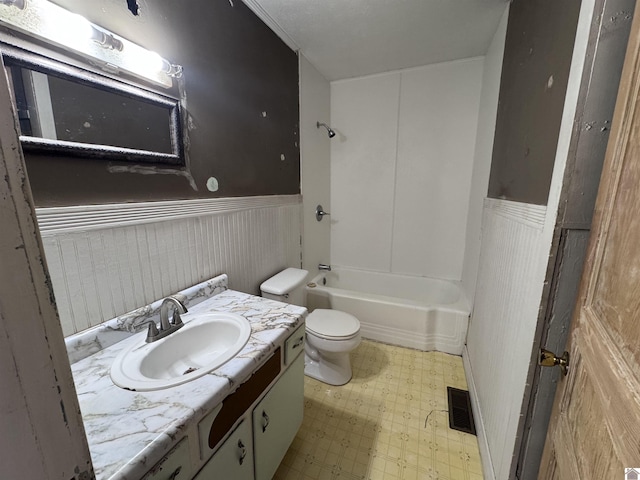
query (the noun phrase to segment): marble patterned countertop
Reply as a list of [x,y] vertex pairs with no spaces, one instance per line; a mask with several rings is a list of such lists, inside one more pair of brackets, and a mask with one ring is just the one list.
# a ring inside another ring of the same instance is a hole
[[181,292],[190,311],[182,316],[185,323],[199,314],[214,312],[231,312],[244,316],[251,324],[251,336],[247,344],[237,356],[213,372],[190,382],[166,389],[148,392],[137,392],[121,389],[112,383],[109,372],[112,362],[120,352],[136,341],[145,341],[139,337],[131,338],[135,332],[142,329],[149,320],[157,320],[160,301],[120,317],[97,327],[68,338],[67,344],[84,424],[97,480],[138,480],[184,436],[188,428],[194,425],[250,376],[306,318],[306,309],[227,289],[226,274]]

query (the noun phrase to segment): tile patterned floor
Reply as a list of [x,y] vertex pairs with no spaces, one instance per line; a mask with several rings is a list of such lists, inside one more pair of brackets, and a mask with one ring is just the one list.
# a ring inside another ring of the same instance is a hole
[[448,422],[446,386],[467,389],[461,358],[437,352],[423,352],[364,340],[351,356],[354,378],[347,385],[335,388],[305,376],[305,407],[303,424],[275,476],[274,480],[363,479],[405,480],[424,479],[461,480],[483,480],[476,436],[449,429]]

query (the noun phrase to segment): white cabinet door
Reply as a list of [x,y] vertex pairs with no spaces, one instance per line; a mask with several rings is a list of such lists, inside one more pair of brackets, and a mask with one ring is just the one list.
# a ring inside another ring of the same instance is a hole
[[188,440],[186,436],[161,460],[144,476],[142,480],[188,480],[191,476],[191,467]]
[[253,419],[256,480],[270,480],[278,467],[295,436],[302,422],[304,401],[303,389],[304,383],[304,355],[299,355],[259,404],[253,409]]
[[194,480],[253,480],[253,456],[251,422],[246,418],[221,446],[195,477]]

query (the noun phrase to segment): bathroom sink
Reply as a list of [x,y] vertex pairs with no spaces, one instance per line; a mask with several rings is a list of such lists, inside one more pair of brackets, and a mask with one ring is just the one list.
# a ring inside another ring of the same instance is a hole
[[146,391],[162,389],[185,383],[200,377],[218,368],[231,359],[247,344],[251,331],[250,323],[243,317],[232,313],[209,313],[195,316],[190,321],[188,314],[183,315],[184,326],[166,337],[151,343],[145,343],[146,332],[137,334],[130,347],[126,349],[115,359],[110,372],[112,381],[121,388],[137,391]]

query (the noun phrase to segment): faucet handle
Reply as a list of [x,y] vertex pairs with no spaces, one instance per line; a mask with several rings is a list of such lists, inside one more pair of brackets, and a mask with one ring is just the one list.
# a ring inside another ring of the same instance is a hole
[[154,341],[159,334],[160,333],[154,321],[150,321],[149,323],[148,321],[148,330],[146,340],[147,343]]
[[171,325],[178,326],[183,324],[180,314],[177,309],[174,309],[172,318]]

